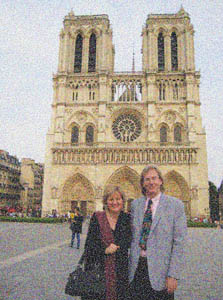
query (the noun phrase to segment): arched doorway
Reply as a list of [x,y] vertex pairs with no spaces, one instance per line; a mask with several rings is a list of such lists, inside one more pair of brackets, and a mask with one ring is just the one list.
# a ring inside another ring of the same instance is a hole
[[70,178],[65,182],[62,193],[62,199],[60,203],[60,210],[62,214],[64,214],[71,210],[75,207],[79,207],[83,215],[87,215],[92,213],[95,209],[94,196],[94,190],[92,185],[87,178],[80,174],[76,174]]
[[188,185],[183,176],[178,173],[175,171],[171,171],[164,176],[164,182],[165,194],[176,197],[177,198],[183,201],[185,208],[185,212],[187,216],[190,216],[190,194]]
[[123,167],[119,169],[111,176],[106,184],[105,189],[106,191],[106,186],[111,185],[115,186],[119,186],[123,192],[124,192],[126,197],[127,202],[126,200],[125,210],[128,211],[130,210],[131,201],[141,196],[141,191],[139,182],[140,178],[138,174],[135,171],[128,167]]

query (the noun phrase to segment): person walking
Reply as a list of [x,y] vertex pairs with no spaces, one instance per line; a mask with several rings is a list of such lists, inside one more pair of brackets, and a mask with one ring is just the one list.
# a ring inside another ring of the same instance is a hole
[[74,242],[75,238],[75,235],[77,238],[77,249],[81,248],[80,247],[80,234],[82,233],[82,229],[83,217],[80,213],[80,211],[78,207],[77,206],[74,210],[73,217],[70,221],[70,228],[72,232],[71,241],[71,243],[70,247],[73,247]]
[[[106,192],[103,198],[103,202],[105,210],[102,212],[95,212],[91,218],[88,231],[85,246],[85,270],[89,270],[93,269],[95,264],[100,264],[104,272],[106,284],[106,296],[99,300],[122,300],[126,299],[126,291],[128,287],[128,248],[130,247],[131,239],[130,215],[124,212],[125,195],[118,187],[109,186],[106,190]],[[82,300],[94,300],[93,297],[87,298],[82,296]]]
[[140,181],[143,197],[133,201],[131,205],[131,216],[133,233],[132,242],[130,250],[129,271],[130,290],[129,288],[130,299],[139,300],[167,300],[174,299],[174,292],[177,287],[177,283],[180,278],[180,273],[184,257],[183,252],[187,231],[186,219],[183,202],[176,198],[168,196],[162,193],[164,189],[163,186],[164,182],[161,172],[154,166],[148,166],[142,171]]

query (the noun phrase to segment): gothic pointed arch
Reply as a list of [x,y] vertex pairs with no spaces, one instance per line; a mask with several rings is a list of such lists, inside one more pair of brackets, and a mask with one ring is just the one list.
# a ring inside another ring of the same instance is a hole
[[179,143],[183,142],[182,141],[182,126],[179,124],[175,124],[174,129],[174,142]]
[[88,72],[95,72],[96,70],[96,48],[97,44],[96,35],[95,33],[92,33],[89,40],[89,51],[88,68]]
[[75,122],[80,125],[83,124],[89,123],[89,122],[97,126],[98,120],[97,121],[97,116],[95,115],[91,112],[87,111],[83,109],[79,109],[81,110],[73,110],[72,112],[67,119],[65,124],[65,128],[70,128],[71,124],[72,126],[73,122]]
[[85,140],[86,144],[90,145],[94,143],[94,126],[92,125],[87,125],[86,130]]
[[160,32],[158,35],[157,43],[158,53],[158,69],[159,71],[163,71],[165,67],[165,63],[164,46],[164,37],[163,32]]
[[175,197],[183,201],[185,207],[185,211],[187,215],[190,215],[190,193],[189,186],[187,182],[182,175],[174,170],[173,170],[169,172],[164,176],[164,182],[165,194]]
[[178,123],[181,127],[183,133],[183,127],[184,129],[186,125],[186,121],[183,115],[178,112],[177,110],[173,109],[167,109],[166,111],[165,109],[157,119],[156,121],[156,125],[158,128],[159,124],[164,123],[168,125],[170,129],[170,131],[174,131],[174,125],[175,127]]
[[81,34],[79,33],[76,38],[75,46],[75,50],[74,65],[74,71],[75,73],[79,73],[81,72],[82,64],[82,54],[83,42],[83,38]]
[[73,125],[71,131],[71,143],[76,144],[78,144],[79,140],[79,127],[77,125]]
[[161,124],[159,131],[160,131],[160,143],[166,143],[168,140],[168,128],[166,124]]
[[63,185],[62,190],[62,195],[60,205],[60,210],[62,213],[66,213],[72,209],[72,207],[77,206],[81,209],[83,214],[86,214],[90,212],[93,212],[95,208],[95,193],[94,188],[91,182],[83,175],[79,173],[77,173],[66,179]]
[[132,169],[126,166],[120,168],[113,173],[110,177],[106,183],[104,191],[105,190],[106,192],[106,187],[109,185],[115,186],[119,186],[121,189],[125,194],[127,201],[125,208],[127,211],[130,207],[130,204],[132,200],[137,198],[141,196],[141,192],[140,185],[139,180],[140,182],[140,177],[138,173]]
[[171,63],[172,71],[177,71],[178,69],[178,44],[176,32],[172,32],[171,37]]

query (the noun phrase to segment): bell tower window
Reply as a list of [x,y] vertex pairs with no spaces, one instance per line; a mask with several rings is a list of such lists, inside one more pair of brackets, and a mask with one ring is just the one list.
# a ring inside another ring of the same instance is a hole
[[165,64],[164,49],[164,39],[163,34],[161,31],[158,36],[158,69],[159,71],[163,71],[164,69]]
[[82,55],[83,39],[82,37],[79,33],[76,39],[75,50],[74,70],[75,73],[79,73],[81,72],[82,62]]
[[171,57],[172,71],[177,71],[178,69],[178,56],[177,51],[178,53],[177,37],[175,32],[174,31],[171,35]]
[[96,36],[93,32],[90,37],[89,46],[89,55],[88,68],[88,72],[95,72],[96,70]]

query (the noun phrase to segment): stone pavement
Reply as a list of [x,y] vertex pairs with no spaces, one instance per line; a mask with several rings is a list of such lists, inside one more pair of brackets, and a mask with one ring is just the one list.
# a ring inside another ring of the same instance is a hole
[[[68,224],[36,224],[14,223],[0,223],[0,300],[70,300],[75,298],[64,294],[64,288],[69,273],[74,270],[76,264],[83,250],[84,239],[86,235],[87,225],[85,223],[82,237],[81,250],[69,247],[71,233]],[[175,300],[223,300],[223,230],[219,229],[196,229],[189,229],[183,273],[183,278],[175,295]]]

